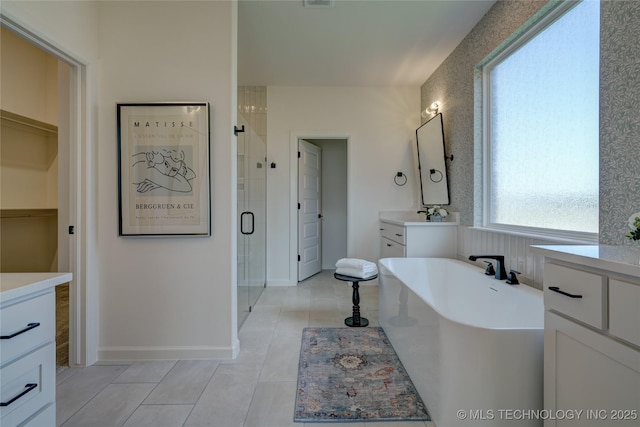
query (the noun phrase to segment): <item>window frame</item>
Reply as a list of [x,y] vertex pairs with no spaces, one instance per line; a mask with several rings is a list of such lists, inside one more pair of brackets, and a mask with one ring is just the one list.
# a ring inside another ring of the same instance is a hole
[[554,3],[542,8],[539,12],[476,66],[476,92],[480,102],[476,104],[475,117],[481,121],[480,125],[476,127],[476,146],[475,153],[481,156],[481,164],[476,163],[475,180],[476,210],[480,209],[480,215],[476,214],[474,222],[475,227],[503,233],[543,238],[561,239],[569,242],[584,243],[597,243],[599,239],[599,232],[585,232],[496,223],[490,222],[491,214],[491,125],[491,98],[490,94],[491,72],[496,66],[558,20],[576,6],[586,0],[572,1]]

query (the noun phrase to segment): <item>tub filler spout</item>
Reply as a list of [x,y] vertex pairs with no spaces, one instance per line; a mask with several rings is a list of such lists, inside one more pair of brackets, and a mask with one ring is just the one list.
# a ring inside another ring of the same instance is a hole
[[508,278],[504,264],[504,255],[472,255],[467,258],[471,261],[475,261],[478,259],[492,259],[496,261],[496,271],[495,278],[499,280],[504,280]]

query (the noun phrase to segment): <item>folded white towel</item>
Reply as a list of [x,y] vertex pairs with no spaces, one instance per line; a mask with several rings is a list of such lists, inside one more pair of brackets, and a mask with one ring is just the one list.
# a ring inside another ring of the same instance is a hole
[[375,263],[361,259],[351,258],[342,258],[336,262],[336,273],[342,275],[360,278],[369,278],[377,274],[377,266]]
[[349,258],[343,258],[338,260],[336,264],[336,268],[349,268],[358,269],[364,271],[372,271],[377,269],[376,264],[372,262],[361,259]]
[[374,264],[374,270],[364,271],[360,269],[344,267],[338,267],[335,272],[337,274],[365,279],[375,276],[377,273],[377,268]]

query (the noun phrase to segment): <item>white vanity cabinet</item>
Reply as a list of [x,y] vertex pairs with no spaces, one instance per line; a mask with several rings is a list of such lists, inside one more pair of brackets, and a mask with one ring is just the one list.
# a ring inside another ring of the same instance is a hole
[[555,416],[545,420],[544,426],[640,426],[640,252],[635,248],[596,246],[536,246],[531,251],[545,256],[544,281],[545,322],[544,341],[544,408],[554,415],[571,413],[571,418]]
[[42,427],[55,426],[56,419],[55,402],[56,373],[55,365],[56,357],[55,334],[55,286],[71,281],[72,273],[1,273],[0,278],[0,336],[0,396],[2,403],[0,407],[0,423],[3,427],[26,426]]
[[380,258],[397,257],[436,257],[457,258],[457,221],[445,222],[427,222],[419,217],[414,218],[408,216],[388,217],[381,216],[379,221],[380,239]]
[[380,245],[381,258],[394,257],[406,257],[406,229],[404,226],[380,221],[380,227],[381,247]]

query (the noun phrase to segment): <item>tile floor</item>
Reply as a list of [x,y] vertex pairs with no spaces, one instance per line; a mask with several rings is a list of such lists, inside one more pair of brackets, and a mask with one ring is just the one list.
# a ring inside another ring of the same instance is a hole
[[[265,289],[253,311],[242,326],[239,333],[241,348],[239,356],[233,360],[187,360],[140,362],[111,364],[98,364],[85,368],[70,368],[59,372],[57,379],[57,425],[65,427],[189,427],[204,426],[227,427],[317,427],[318,423],[306,424],[293,422],[299,352],[303,326],[344,327],[343,321],[351,312],[351,288],[348,283],[333,279],[333,270],[327,270],[293,287],[270,287]],[[377,280],[361,284],[360,290],[362,315],[370,320],[372,326],[377,326]],[[334,427],[435,427],[431,422],[373,422],[369,423],[332,423],[327,425]]]

